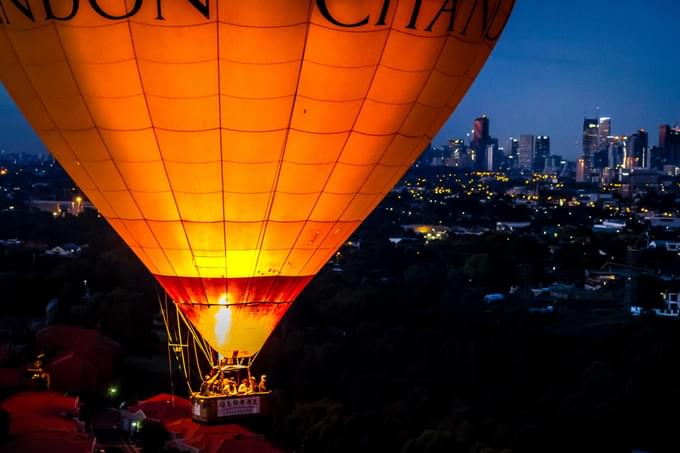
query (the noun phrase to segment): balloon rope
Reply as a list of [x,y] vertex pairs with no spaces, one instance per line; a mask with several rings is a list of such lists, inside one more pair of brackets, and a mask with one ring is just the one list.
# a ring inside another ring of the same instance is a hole
[[160,295],[158,292],[158,288],[156,286],[157,298],[162,318],[166,329],[167,339],[168,368],[171,391],[172,398],[174,403],[174,382],[172,370],[172,364],[170,350],[171,344],[173,343],[172,334],[169,324],[168,318],[167,295],[168,294],[164,293],[164,297],[162,301]]
[[[182,334],[180,322],[180,311],[175,307],[176,318],[177,322],[177,328],[178,336],[180,341],[179,345],[179,351],[181,355],[181,359],[182,369],[188,389],[189,389],[190,393],[194,393],[191,387],[190,377],[187,371],[187,361],[185,357],[184,350],[184,343],[182,343]],[[188,341],[189,337],[187,333],[187,338],[186,345],[188,349]]]

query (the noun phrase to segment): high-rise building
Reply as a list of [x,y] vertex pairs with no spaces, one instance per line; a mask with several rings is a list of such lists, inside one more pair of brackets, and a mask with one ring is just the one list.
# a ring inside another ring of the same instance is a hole
[[656,170],[662,170],[664,165],[664,157],[663,150],[656,146],[650,146],[646,156],[645,167],[649,169]]
[[628,137],[626,136],[610,136],[608,140],[607,153],[607,167],[613,169],[623,167],[625,162]]
[[494,171],[498,169],[499,165],[498,152],[497,147],[492,144],[487,146],[486,155],[486,163],[485,170],[490,171]]
[[448,146],[449,150],[449,157],[446,162],[446,166],[467,169],[472,167],[473,163],[468,148],[465,144],[463,139],[458,138],[449,140]]
[[509,139],[507,148],[504,149],[503,160],[501,166],[501,170],[510,172],[517,168],[517,162],[519,141],[511,137]]
[[581,158],[582,159],[578,159],[577,163],[576,172],[576,182],[585,182],[586,178],[586,174],[585,159]]
[[607,149],[608,139],[611,135],[611,118],[607,117],[600,117],[598,123],[598,149]]
[[550,153],[550,138],[547,136],[537,136],[535,140],[535,145],[533,163],[533,170],[541,172],[545,170],[546,165],[546,161]]
[[628,157],[632,159],[632,167],[646,167],[646,163],[648,162],[648,133],[643,128],[630,136],[628,144]]
[[474,120],[473,135],[471,142],[471,146],[472,146],[476,149],[484,149],[488,143],[490,139],[490,128],[489,119],[486,115],[482,115]]
[[564,166],[564,162],[561,156],[557,155],[551,155],[546,158],[545,171],[547,173],[555,173],[560,174]]
[[519,139],[517,165],[519,169],[525,170],[532,170],[534,162],[535,140],[534,136],[530,134],[522,134]]
[[582,152],[582,156],[584,163],[585,174],[589,174],[593,167],[593,159],[599,147],[599,123],[598,119],[588,118],[584,118],[583,125]]
[[661,150],[663,160],[665,164],[674,165],[680,164],[680,124],[678,124],[674,127],[667,125],[661,125],[659,129],[659,147]]
[[473,133],[470,143],[470,148],[475,151],[471,154],[475,156],[476,163],[475,167],[478,169],[484,169],[486,165],[486,153],[488,145],[492,144],[493,141],[490,135],[490,123],[489,119],[486,115],[482,115],[474,120],[473,129],[472,133]]

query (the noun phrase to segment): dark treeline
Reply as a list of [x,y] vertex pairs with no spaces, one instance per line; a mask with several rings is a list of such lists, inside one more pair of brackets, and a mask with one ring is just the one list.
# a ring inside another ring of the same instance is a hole
[[[22,324],[21,319],[45,320],[47,302],[58,298],[58,305],[51,322],[80,325],[84,327],[98,329],[121,344],[127,354],[152,355],[158,351],[158,338],[151,333],[153,316],[158,312],[157,285],[141,263],[102,218],[93,211],[87,211],[79,217],[67,216],[56,219],[49,213],[29,210],[20,210],[13,212],[0,212],[0,239],[13,238],[22,241],[21,246],[9,246],[0,249],[0,286],[1,290],[0,319],[6,327]],[[46,255],[45,250],[70,243],[83,247],[79,254],[68,258]]]
[[483,293],[522,281],[516,270],[528,264],[540,270],[546,249],[533,238],[488,236],[473,240],[452,240],[421,247],[392,247],[384,238],[372,240],[370,221],[361,248],[343,252],[341,273],[326,268],[303,293],[259,356],[257,366],[268,371],[277,390],[277,411],[274,423],[275,434],[295,451],[316,452],[372,451],[419,452],[630,452],[633,447],[656,452],[680,452],[680,441],[674,428],[680,420],[676,409],[680,401],[680,324],[647,318],[631,321],[623,312],[600,315],[586,310],[545,315],[528,315],[520,302],[509,300],[504,308],[489,313],[481,302]]

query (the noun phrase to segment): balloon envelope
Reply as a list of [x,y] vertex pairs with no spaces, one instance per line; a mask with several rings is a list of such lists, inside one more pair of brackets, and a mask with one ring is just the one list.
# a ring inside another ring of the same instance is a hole
[[0,73],[4,85],[48,148],[105,218],[144,263],[208,342],[225,357],[255,355],[297,295],[408,169],[463,97],[490,53],[509,16],[515,0],[260,0],[256,1],[152,0],[0,1]]

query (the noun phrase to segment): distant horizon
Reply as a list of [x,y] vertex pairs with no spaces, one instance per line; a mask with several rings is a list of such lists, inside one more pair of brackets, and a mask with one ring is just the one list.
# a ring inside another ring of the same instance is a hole
[[[657,145],[659,125],[680,123],[680,84],[677,79],[680,68],[680,62],[675,56],[678,33],[676,21],[680,14],[680,2],[672,0],[656,0],[642,4],[635,0],[592,2],[585,0],[575,0],[566,5],[562,2],[545,2],[538,0],[518,1],[502,37],[471,89],[433,141],[434,145],[442,144],[449,138],[463,138],[471,130],[474,118],[486,113],[490,120],[490,133],[504,147],[509,137],[517,137],[522,134],[547,135],[551,137],[551,152],[573,161],[580,155],[583,117],[594,118],[599,107],[600,117],[612,117],[612,135],[630,135],[640,129],[648,130],[650,145]],[[584,20],[584,10],[600,22]]]
[[[490,120],[490,132],[504,148],[509,137],[518,137],[522,134],[547,135],[551,140],[551,152],[569,160],[578,159],[580,152],[583,117],[594,118],[598,107],[601,117],[612,117],[612,135],[630,135],[640,129],[648,130],[650,145],[657,145],[659,125],[680,123],[680,84],[675,77],[680,71],[680,59],[674,58],[677,35],[675,18],[680,17],[680,2],[672,0],[655,0],[643,6],[636,0],[609,1],[593,3],[586,0],[574,0],[568,5],[531,0],[517,1],[512,17],[496,48],[468,93],[439,133],[433,139],[433,145],[445,144],[450,138],[466,138],[476,117],[486,113]],[[46,150],[2,86],[0,92],[0,148],[12,152],[26,152],[36,154]],[[591,21],[585,21],[582,12],[587,8],[593,18],[604,18],[609,27],[598,26]],[[624,34],[614,25],[630,23],[633,17],[638,27],[626,26]]]

